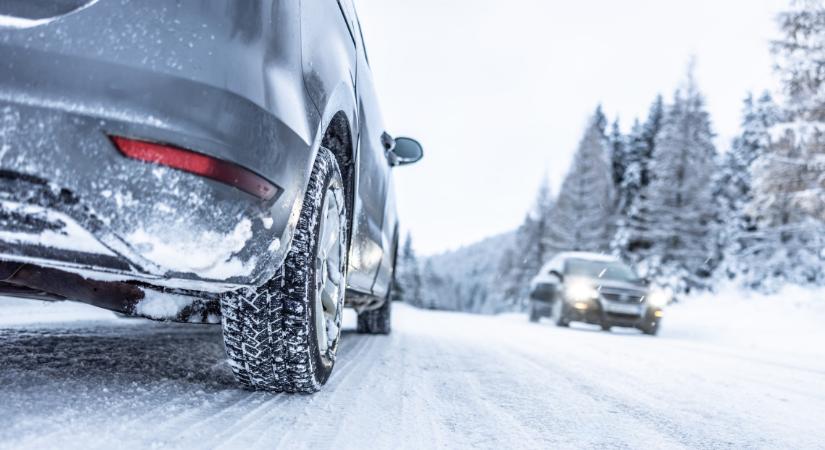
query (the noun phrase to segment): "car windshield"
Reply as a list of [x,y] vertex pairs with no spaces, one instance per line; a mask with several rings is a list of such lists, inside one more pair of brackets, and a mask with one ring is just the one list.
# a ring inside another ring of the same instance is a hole
[[570,275],[621,281],[638,281],[639,277],[630,267],[625,264],[618,262],[599,261],[580,259],[570,259],[566,261],[566,273]]

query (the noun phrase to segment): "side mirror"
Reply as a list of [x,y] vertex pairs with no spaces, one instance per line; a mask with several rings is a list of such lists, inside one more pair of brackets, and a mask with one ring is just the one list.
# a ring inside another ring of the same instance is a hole
[[391,166],[405,165],[414,163],[420,160],[423,156],[423,149],[420,143],[415,140],[415,139],[403,137],[394,138],[394,144],[387,152],[387,157]]
[[557,278],[559,282],[563,282],[564,278],[564,277],[559,271],[555,270],[551,270],[549,274]]

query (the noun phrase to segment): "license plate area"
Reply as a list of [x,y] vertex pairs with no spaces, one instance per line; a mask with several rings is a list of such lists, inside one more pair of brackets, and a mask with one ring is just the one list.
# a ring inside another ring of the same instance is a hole
[[611,302],[607,301],[609,302],[605,302],[605,310],[608,312],[619,314],[633,315],[640,316],[642,306],[638,304],[631,304]]

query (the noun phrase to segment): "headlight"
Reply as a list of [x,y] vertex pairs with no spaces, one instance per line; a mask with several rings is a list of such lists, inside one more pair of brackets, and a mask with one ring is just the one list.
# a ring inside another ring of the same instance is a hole
[[654,290],[649,293],[647,298],[648,302],[651,306],[658,307],[660,308],[665,306],[669,303],[671,299],[671,295],[669,292],[662,290]]
[[593,286],[586,282],[579,281],[577,282],[571,282],[566,288],[566,296],[569,301],[582,301],[591,300],[597,298],[599,294],[597,290]]

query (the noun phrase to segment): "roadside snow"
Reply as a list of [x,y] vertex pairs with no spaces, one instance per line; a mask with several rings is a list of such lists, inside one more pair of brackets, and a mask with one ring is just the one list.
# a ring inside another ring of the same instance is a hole
[[[118,319],[82,305],[30,303],[28,318],[21,301],[0,299],[0,318],[7,318],[0,335],[0,448],[17,449],[60,447],[65,449],[148,448],[421,448],[825,448],[825,346],[825,328],[813,325],[825,322],[821,291],[789,290],[778,296],[745,298],[733,291],[690,299],[668,309],[661,336],[653,338],[628,329],[606,334],[593,327],[558,328],[549,323],[529,324],[525,315],[483,316],[418,310],[394,303],[394,330],[391,336],[364,336],[353,333],[353,314],[348,314],[335,371],[322,392],[311,396],[275,395],[238,389],[226,363],[219,327]],[[59,315],[52,307],[66,314],[66,322],[45,324],[37,317]]]

